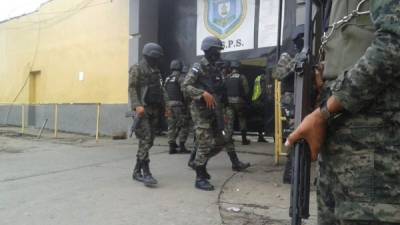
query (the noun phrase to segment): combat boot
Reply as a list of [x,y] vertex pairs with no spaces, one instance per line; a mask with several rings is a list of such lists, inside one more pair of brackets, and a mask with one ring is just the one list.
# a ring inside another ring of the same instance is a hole
[[148,187],[152,187],[156,185],[158,183],[156,179],[154,178],[153,177],[150,171],[149,164],[150,160],[144,160],[142,164],[143,174],[143,181],[144,185]]
[[195,149],[191,152],[190,157],[188,162],[188,166],[194,170],[196,169],[195,162],[194,162],[196,155],[196,151]]
[[232,169],[233,171],[237,171],[239,172],[244,170],[250,167],[250,163],[244,163],[239,160],[237,155],[236,152],[232,151],[233,152],[228,152],[229,157],[232,163]]
[[142,161],[138,159],[137,158],[136,164],[133,171],[132,177],[135,181],[136,180],[140,182],[143,182],[143,177],[141,169]]
[[250,140],[247,139],[247,132],[245,131],[241,131],[242,143],[242,145],[249,145],[250,144]]
[[264,137],[263,133],[262,132],[258,134],[258,138],[257,142],[262,142],[267,143],[267,141]]
[[180,142],[179,149],[180,147],[180,149],[179,153],[182,154],[189,154],[192,152],[188,150],[187,150],[185,146],[185,142]]
[[211,184],[209,182],[206,178],[205,175],[205,166],[197,166],[196,169],[196,176],[195,187],[198,189],[206,191],[210,191],[214,190],[214,186]]
[[169,144],[169,154],[176,154],[177,152],[177,147],[178,147],[176,143],[174,142],[170,143]]

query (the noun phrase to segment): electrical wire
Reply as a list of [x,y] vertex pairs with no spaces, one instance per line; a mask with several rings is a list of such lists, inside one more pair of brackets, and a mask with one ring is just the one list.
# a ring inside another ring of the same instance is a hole
[[23,84],[16,95],[13,99],[8,109],[5,120],[5,123],[7,126],[8,122],[9,116],[13,107],[13,105],[16,101],[22,92],[25,88],[30,78],[32,70],[34,66],[37,56],[41,38],[41,33],[42,27],[41,29],[41,24],[38,24],[38,32],[36,44],[30,67],[26,77]]
[[[27,24],[19,26],[11,27],[7,27],[4,29],[8,30],[11,30],[28,29],[35,25],[39,23],[42,25],[61,19],[66,19],[73,15],[74,15],[77,13],[88,4],[94,0],[83,0],[83,1],[76,5],[65,13],[60,13],[60,15],[57,15],[47,19],[39,19],[38,21],[26,22]],[[40,13],[36,14],[39,16],[42,14]]]
[[[82,10],[88,8],[99,6],[101,5],[113,3],[113,0],[109,0],[100,2],[95,4],[90,5],[95,0],[84,0],[72,8],[68,10],[58,12],[61,14],[59,18],[55,16],[49,19],[40,20],[41,13],[38,14],[39,20],[30,24],[25,26],[6,28],[7,29],[22,29],[36,25],[38,25],[38,31],[37,42],[35,48],[34,53],[29,70],[25,79],[21,87],[12,101],[7,112],[5,119],[5,124],[8,124],[9,117],[13,107],[13,105],[21,94],[30,79],[32,70],[34,66],[37,56],[40,43],[42,29],[44,29],[61,22],[78,13]],[[46,27],[44,23],[49,23]],[[57,11],[52,13],[58,13]],[[52,1],[47,2],[47,3],[51,2]]]
[[[76,5],[70,9],[61,11],[48,12],[38,13],[41,15],[49,15],[56,14],[53,17],[39,21],[28,21],[24,22],[25,24],[20,26],[10,27],[5,28],[5,29],[10,30],[15,30],[28,28],[38,23],[43,23],[41,24],[49,23],[53,21],[56,23],[50,24],[46,27],[56,24],[70,17],[71,16],[76,14],[82,10],[89,8],[113,3],[116,0],[109,0],[96,3],[93,3],[94,0],[83,0],[83,1]],[[57,19],[61,19],[58,22]]]

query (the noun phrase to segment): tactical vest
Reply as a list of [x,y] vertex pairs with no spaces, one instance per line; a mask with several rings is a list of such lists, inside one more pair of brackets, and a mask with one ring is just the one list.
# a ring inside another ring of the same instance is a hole
[[183,102],[184,100],[183,93],[182,93],[179,81],[179,73],[174,72],[166,79],[165,84],[165,88],[168,95],[168,100],[170,101],[174,101]]
[[147,89],[144,94],[145,94],[144,99],[146,104],[149,105],[161,105],[163,101],[163,97],[161,85],[161,78],[159,72],[160,71],[154,71],[153,73],[149,74],[149,77],[147,77],[146,82]]
[[218,69],[211,66],[208,68],[202,68],[202,72],[199,77],[198,79],[198,83],[201,89],[202,89],[210,93],[211,94],[218,94],[219,90],[220,84],[222,84],[221,75],[220,77]]
[[[374,37],[374,28],[369,13],[363,15],[355,16],[346,23],[334,30],[327,43],[325,49],[326,63],[324,73],[324,80],[333,80],[353,66],[365,52],[370,45]],[[353,10],[356,10],[357,6],[362,0],[333,0],[332,5],[329,24],[331,28],[327,31],[328,35],[332,30],[332,25],[342,20],[346,16],[351,14]],[[366,1],[361,7],[359,11],[369,11],[369,1]]]
[[232,74],[226,78],[225,82],[227,94],[228,97],[242,97],[243,93],[242,88],[240,76],[241,75],[237,73],[233,73],[235,74]]

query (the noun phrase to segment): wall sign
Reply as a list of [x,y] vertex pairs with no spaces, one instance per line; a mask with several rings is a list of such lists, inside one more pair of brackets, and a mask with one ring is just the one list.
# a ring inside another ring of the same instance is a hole
[[223,52],[227,52],[250,49],[254,49],[254,36],[255,0],[197,0],[197,55],[202,55],[204,51],[201,51],[201,43],[204,38],[208,36],[215,36],[219,38],[223,41],[225,47]]

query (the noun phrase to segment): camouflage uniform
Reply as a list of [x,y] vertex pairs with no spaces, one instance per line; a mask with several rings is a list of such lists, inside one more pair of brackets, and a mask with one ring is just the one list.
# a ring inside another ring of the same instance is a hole
[[[362,6],[361,10],[370,10],[370,15],[361,16],[351,19],[348,25],[340,28],[329,42],[326,48],[326,65],[324,74],[326,95],[332,94],[343,105],[345,110],[329,122],[327,139],[319,158],[318,203],[319,225],[359,225],[368,224],[372,225],[395,224],[400,224],[400,103],[399,99],[400,92],[400,5],[398,0],[371,0]],[[334,0],[332,5],[331,24],[351,12],[360,1],[352,0]],[[352,56],[355,60],[349,60]]]
[[[234,147],[233,143],[226,143],[220,126],[218,126],[218,119],[216,115],[216,110],[222,110],[221,100],[217,94],[218,90],[217,86],[221,84],[222,80],[222,77],[218,68],[214,65],[210,64],[206,58],[202,58],[200,63],[195,63],[186,77],[182,85],[186,94],[193,99],[191,106],[191,115],[194,121],[196,140],[197,152],[195,158],[195,162],[196,166],[204,166],[209,158],[219,153],[224,148],[229,152],[234,151]],[[205,90],[214,96],[217,102],[217,109],[213,110],[207,108],[203,99],[201,98]],[[209,84],[204,84],[202,80],[206,80],[210,82]]]
[[145,109],[145,113],[140,122],[139,126],[135,132],[136,137],[139,139],[139,147],[137,153],[137,158],[141,160],[149,160],[149,151],[153,144],[155,136],[155,130],[159,123],[159,116],[165,106],[161,82],[161,75],[159,69],[150,67],[144,58],[139,63],[139,65],[135,65],[130,69],[129,78],[129,95],[131,103],[131,109],[135,110],[137,106],[143,106]]
[[185,101],[184,103],[186,107],[186,116],[187,120],[186,124],[187,128],[185,128],[188,132],[188,136],[192,136],[193,138],[193,142],[195,142],[194,127],[194,122],[193,122],[190,110],[191,106],[192,99],[183,91],[183,83],[188,72],[189,68],[187,66],[185,71],[185,66],[180,77],[181,88],[184,96]]
[[[241,131],[247,131],[246,110],[246,104],[248,104],[247,98],[249,94],[249,89],[248,82],[245,76],[240,74],[237,70],[235,70],[225,78],[226,86],[227,91],[228,95],[227,97],[228,103],[225,108],[225,115],[227,122],[225,125],[225,132],[228,139],[232,142],[232,137],[234,130],[234,124],[235,116],[237,116],[239,122],[239,126]],[[240,87],[237,87],[236,83],[234,83],[231,88],[228,83],[231,78],[233,83],[235,79],[239,79]]]
[[[282,86],[281,90],[283,94],[282,93],[281,100],[281,111],[285,110],[286,112],[290,112],[288,117],[286,114],[286,120],[282,122],[283,124],[283,137],[284,141],[288,136],[294,129],[294,82],[294,72],[296,60],[299,54],[297,54],[293,59],[288,53],[284,53],[280,56],[275,73],[272,74],[274,79],[281,81]],[[283,176],[283,183],[290,184],[292,175],[292,151],[289,149],[288,153],[284,171]]]
[[[168,138],[170,144],[175,142],[179,135],[179,143],[185,143],[188,137],[189,133],[189,123],[190,117],[188,108],[187,108],[183,93],[179,90],[175,95],[182,95],[177,98],[173,100],[170,100],[174,97],[168,95],[167,105],[171,111],[171,115],[168,119]],[[173,73],[166,79],[165,84],[166,85],[171,82],[177,82],[180,87],[183,82],[184,74],[182,74],[178,71],[173,71]]]

